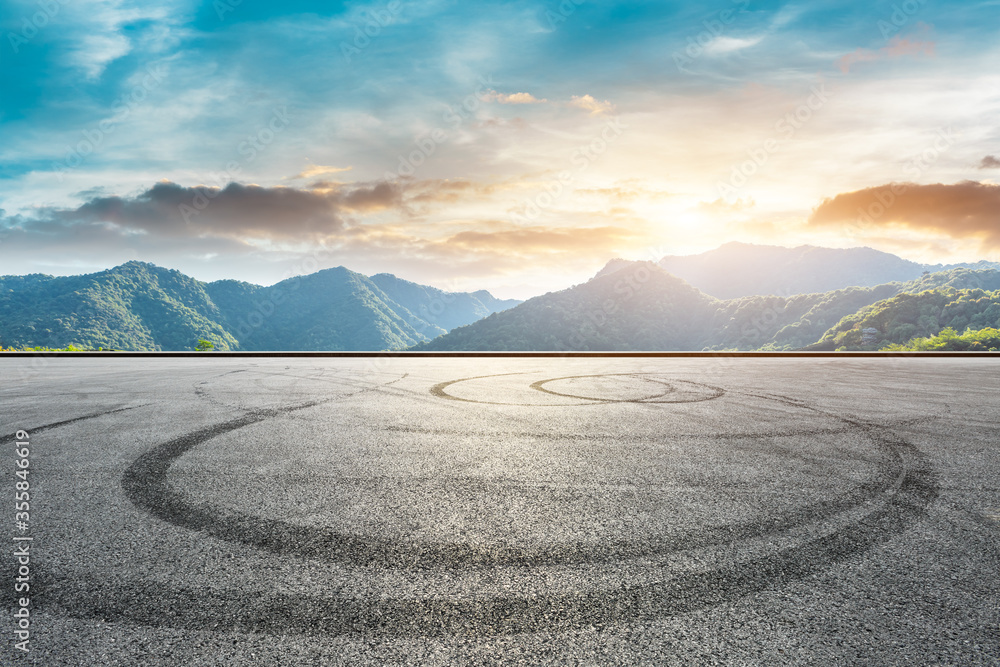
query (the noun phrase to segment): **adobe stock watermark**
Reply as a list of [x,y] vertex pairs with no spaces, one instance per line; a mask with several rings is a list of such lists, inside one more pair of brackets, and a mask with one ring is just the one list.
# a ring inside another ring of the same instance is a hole
[[614,273],[619,276],[612,288],[614,296],[606,299],[586,313],[586,320],[570,337],[558,340],[554,350],[561,352],[577,352],[590,350],[588,339],[595,339],[609,322],[609,317],[615,315],[624,308],[626,304],[634,298],[652,278],[652,272],[645,262],[638,262],[628,268]]
[[550,209],[564,193],[568,187],[574,183],[578,174],[585,172],[593,163],[606,153],[608,149],[623,133],[629,127],[616,117],[607,121],[596,136],[589,142],[577,147],[571,155],[570,160],[576,171],[564,170],[558,173],[556,179],[546,185],[544,191],[522,202],[518,208],[509,214],[509,220],[514,223],[523,225],[536,221],[544,211]]
[[359,55],[371,44],[373,40],[379,37],[384,29],[393,23],[403,7],[403,3],[399,0],[390,0],[382,10],[361,10],[360,15],[364,22],[354,26],[354,37],[352,42],[341,41],[340,46],[341,53],[346,63],[351,63],[353,58]]
[[796,294],[792,289],[785,287],[772,294],[764,296],[767,306],[753,315],[747,323],[743,324],[739,332],[741,338],[748,339],[754,342],[757,347],[771,339],[776,335],[780,319],[787,311],[790,298]]
[[120,96],[111,107],[113,114],[110,118],[103,119],[94,127],[81,130],[84,138],[69,148],[63,160],[52,164],[52,170],[61,184],[68,172],[82,165],[86,158],[97,151],[103,144],[107,136],[113,133],[119,125],[130,117],[138,106],[144,102],[150,93],[162,83],[166,75],[166,71],[163,65],[150,65],[139,83],[128,92]]
[[192,197],[190,204],[179,204],[178,208],[185,221],[190,224],[193,216],[203,212],[226,185],[236,180],[242,172],[244,167],[254,161],[290,124],[286,105],[274,109],[268,122],[261,126],[237,145],[236,151],[243,156],[243,160],[230,160],[221,172],[210,172],[209,177],[214,183],[215,187],[198,188],[198,193]]
[[554,30],[560,25],[568,20],[571,15],[576,12],[578,7],[583,4],[587,0],[562,0],[555,10],[547,9],[545,15],[549,29]]
[[[288,295],[298,290],[301,284],[301,279],[320,270],[320,266],[329,265],[334,257],[333,250],[325,248],[313,249],[309,255],[300,259],[282,275],[281,279],[267,292],[267,298],[256,301],[251,310],[237,321],[234,333],[237,339],[241,343],[248,338],[272,316],[277,306],[285,300]],[[460,290],[457,280],[452,279],[426,304],[421,304],[417,313],[410,313],[406,321],[418,333],[424,334],[428,325],[436,325],[454,303]],[[276,285],[284,285],[280,289]]]
[[732,166],[728,182],[718,181],[716,187],[718,196],[725,201],[731,202],[737,199],[738,190],[746,185],[753,176],[769,161],[770,157],[793,139],[798,131],[803,128],[828,101],[832,94],[826,87],[825,83],[811,86],[811,92],[805,101],[793,110],[777,120],[774,125],[774,134],[755,147],[748,149],[748,159]]
[[[863,207],[858,208],[855,223],[851,226],[849,231],[856,233],[871,225],[888,212],[908,188],[906,183],[894,182],[874,192],[874,201]],[[952,127],[938,129],[933,143],[904,165],[903,173],[913,182],[918,179],[946,152],[958,141]]]
[[696,74],[686,68],[703,55],[711,43],[723,35],[725,28],[735,22],[737,15],[748,11],[750,0],[732,0],[733,4],[741,5],[737,8],[727,8],[719,10],[714,16],[702,21],[704,29],[695,35],[688,36],[687,45],[683,51],[674,51],[671,57],[678,71],[688,74]]
[[240,4],[241,6],[243,0],[213,0],[213,8],[215,11],[219,20],[224,22],[226,15],[234,11]]
[[490,75],[479,77],[479,87],[467,96],[455,107],[448,105],[441,118],[447,124],[447,128],[439,126],[414,138],[414,149],[408,153],[398,155],[398,162],[395,173],[387,170],[384,174],[384,180],[391,181],[414,176],[419,168],[436,152],[439,146],[450,139],[450,132],[457,129],[475,115],[482,103],[492,92],[496,84]]
[[896,33],[906,26],[915,15],[927,4],[928,0],[905,0],[902,2],[891,6],[892,11],[887,20],[880,18],[876,24],[883,38],[887,40]]
[[236,323],[234,335],[241,346],[244,341],[252,336],[253,332],[263,326],[266,321],[274,312],[277,306],[284,301],[287,295],[299,289],[301,278],[318,271],[321,265],[331,258],[331,251],[325,248],[316,249],[306,257],[299,260],[284,273],[276,285],[287,283],[284,288],[273,287],[268,291],[266,299],[256,301],[250,311]]
[[24,653],[30,652],[31,630],[31,605],[30,591],[32,583],[31,564],[32,521],[31,514],[31,486],[29,478],[31,467],[30,434],[24,430],[18,430],[15,434],[13,454],[14,466],[14,528],[19,532],[13,536],[14,547],[13,554],[16,575],[13,582],[13,588],[17,610],[12,614],[15,621],[14,635],[16,640],[13,647]]
[[18,54],[21,47],[29,42],[58,15],[62,7],[70,2],[67,0],[38,0],[37,4],[40,10],[22,17],[20,32],[8,32],[8,39],[14,54]]

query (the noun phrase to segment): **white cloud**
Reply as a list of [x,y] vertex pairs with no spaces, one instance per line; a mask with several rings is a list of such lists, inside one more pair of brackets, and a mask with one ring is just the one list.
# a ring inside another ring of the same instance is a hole
[[719,36],[706,46],[706,52],[713,54],[722,54],[742,50],[754,46],[763,40],[763,36],[759,36],[750,38],[736,38],[725,36]]
[[[60,31],[61,38],[69,42],[68,55],[69,65],[82,71],[89,80],[98,79],[110,63],[132,52],[136,45],[134,40],[139,39],[149,46],[163,48],[174,41],[169,34],[184,21],[187,8],[191,3],[186,0],[153,5],[125,0],[79,0],[65,5],[65,9],[53,17],[53,29]],[[126,27],[140,22],[151,24],[130,36],[126,35]]]
[[500,93],[494,90],[490,90],[484,96],[484,100],[488,101],[497,102],[501,104],[536,104],[545,103],[549,100],[536,98],[530,93],[521,92],[510,94],[506,94]]
[[581,96],[572,96],[571,100],[568,104],[575,107],[588,111],[593,115],[598,115],[610,113],[614,111],[615,105],[606,100],[601,101],[588,94]]
[[70,64],[82,70],[87,78],[93,80],[99,78],[108,64],[129,52],[131,47],[129,40],[119,34],[96,34],[92,35],[85,35],[76,46],[70,50]]

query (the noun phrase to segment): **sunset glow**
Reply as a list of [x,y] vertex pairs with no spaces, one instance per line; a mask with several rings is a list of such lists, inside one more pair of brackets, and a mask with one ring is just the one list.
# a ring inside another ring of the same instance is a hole
[[758,2],[678,3],[526,2],[504,3],[198,3],[176,0],[164,3],[80,2],[61,4],[43,26],[33,26],[34,1],[4,3],[0,115],[0,224],[5,273],[80,273],[140,258],[207,280],[231,276],[266,285],[294,273],[341,265],[366,274],[385,272],[448,289],[489,289],[499,296],[523,298],[585,280],[615,256],[638,259],[702,252],[731,241],[782,245],[869,246],[924,263],[1000,259],[1000,87],[997,3],[788,3]]

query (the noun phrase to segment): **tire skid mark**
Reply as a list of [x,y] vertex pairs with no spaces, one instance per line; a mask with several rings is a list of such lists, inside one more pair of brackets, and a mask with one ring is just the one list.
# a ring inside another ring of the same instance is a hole
[[196,590],[142,579],[82,583],[41,574],[38,595],[40,609],[116,622],[181,629],[335,636],[411,637],[460,636],[479,637],[603,628],[679,615],[715,606],[813,574],[890,540],[926,513],[926,507],[937,495],[937,484],[924,456],[902,440],[886,438],[913,462],[887,503],[856,522],[828,534],[762,558],[648,584],[528,598],[512,596],[478,600],[430,599],[385,599],[369,600],[338,596],[304,596],[299,594]]
[[629,400],[629,402],[638,402],[661,398],[669,393],[675,392],[677,388],[667,382],[644,377],[640,374],[630,373],[619,373],[615,374],[604,374],[577,376],[571,376],[539,380],[529,385],[530,389],[557,396],[592,401],[613,403],[622,401],[615,399],[608,399],[577,395],[558,392],[545,388],[545,384],[562,380],[602,377],[631,377],[665,386],[666,390],[658,394]]
[[[82,421],[101,417],[147,406],[152,404],[142,404],[140,405],[123,407],[59,421],[39,426],[23,429],[31,434],[42,432]],[[0,437],[0,445],[10,444],[16,440],[16,433],[13,433]]]
[[[588,434],[561,432],[514,432],[462,431],[450,429],[417,427],[405,425],[392,424],[380,426],[381,431],[432,435],[491,438],[501,435],[520,438],[595,442],[611,434]],[[853,426],[846,425],[839,427],[835,427],[782,431],[737,432],[727,433],[670,433],[671,439],[737,440],[744,439],[748,440],[823,435],[837,435],[856,431]],[[659,434],[642,435],[632,434],[631,439],[632,444],[650,441]]]
[[161,519],[179,527],[203,532],[223,540],[251,546],[274,554],[332,561],[360,567],[440,569],[507,566],[529,567],[611,562],[625,559],[664,555],[689,549],[717,546],[739,539],[776,534],[839,514],[873,501],[897,487],[905,472],[902,458],[885,439],[853,422],[849,431],[863,433],[886,457],[875,480],[859,485],[833,499],[811,502],[790,512],[755,521],[737,522],[657,539],[606,542],[600,545],[580,542],[533,548],[504,545],[485,546],[444,542],[405,542],[395,539],[365,536],[260,517],[210,505],[196,506],[187,501],[183,494],[171,489],[166,479],[171,464],[192,448],[215,437],[284,412],[296,411],[309,405],[281,410],[263,410],[177,438],[143,455],[126,472],[122,483],[131,501]]
[[191,512],[181,496],[169,487],[166,477],[172,463],[195,446],[215,437],[276,416],[290,414],[315,406],[332,402],[378,388],[367,387],[355,392],[280,408],[262,408],[250,409],[240,417],[210,426],[174,439],[147,452],[134,461],[122,475],[122,488],[129,500],[135,505],[170,523],[183,525],[176,520],[177,515],[185,517],[188,527],[199,531],[206,523],[205,512]]
[[[793,405],[832,417],[865,436],[887,456],[880,481],[831,500],[803,506],[789,516],[699,531],[682,544],[671,542],[673,550],[727,544],[744,537],[757,538],[798,525],[806,525],[879,498],[869,513],[827,534],[762,557],[646,584],[528,597],[509,596],[484,599],[361,599],[349,596],[196,589],[136,578],[87,582],[42,571],[37,591],[39,608],[79,617],[181,629],[335,636],[358,635],[381,637],[434,636],[489,636],[599,628],[667,617],[707,608],[807,576],[891,540],[924,515],[939,490],[926,456],[899,436],[880,425],[845,418],[797,403]],[[393,556],[397,542],[343,535],[235,513],[222,513],[209,506],[192,506],[165,482],[171,463],[196,445],[228,432],[336,399],[330,399],[276,409],[260,409],[164,443],[139,457],[122,477],[122,487],[132,502],[167,522],[282,554],[326,557],[349,554],[354,565],[427,568],[436,559],[451,557],[459,566],[510,564],[533,566],[567,562],[595,562],[592,552],[583,561],[547,548],[535,554],[516,549],[500,559],[495,549],[479,556],[465,544],[421,545]],[[621,544],[609,558],[627,558],[629,549],[640,552],[652,545]]]
[[432,395],[449,400],[474,403],[485,403],[499,405],[512,405],[522,407],[534,407],[534,404],[515,404],[486,402],[473,399],[468,399],[455,396],[446,392],[445,389],[450,386],[458,383],[471,380],[510,376],[531,374],[531,372],[515,372],[509,373],[468,377],[439,383],[431,387],[429,391]]
[[404,542],[398,539],[359,535],[261,517],[208,505],[195,505],[168,485],[167,475],[172,462],[197,445],[219,435],[266,419],[270,415],[249,415],[169,442],[142,457],[126,471],[122,481],[126,494],[134,504],[166,522],[182,528],[201,532],[225,541],[246,545],[277,555],[337,562],[350,566],[431,570],[454,570],[472,567],[531,567],[616,562],[622,560],[667,555],[690,549],[719,546],[735,540],[779,534],[856,508],[889,493],[901,483],[902,473],[894,469],[884,472],[876,482],[860,485],[834,499],[808,503],[790,512],[754,521],[736,522],[644,540],[608,541],[601,544],[574,542],[528,548],[511,545],[481,545],[441,542]]
[[[353,378],[343,377],[338,372],[334,372],[332,377],[328,377],[329,374],[326,369],[318,368],[319,375],[302,376],[292,373],[270,372],[246,369],[229,371],[209,379],[221,378],[234,373],[246,372],[256,376],[273,377],[285,377],[295,379],[293,386],[299,384],[299,381],[311,381],[343,386],[362,387],[357,393],[376,390],[389,386],[409,376],[409,373],[405,373],[400,377],[380,385],[373,385],[369,382]],[[253,409],[247,406],[229,404],[208,392],[202,385],[208,384],[207,380],[193,384],[195,396],[216,406],[227,409],[243,411]],[[256,386],[269,390],[262,383],[264,379],[257,377],[252,380]],[[332,400],[353,395],[355,394],[347,394],[327,399]],[[283,396],[287,396],[287,392],[282,392]]]
[[[706,384],[683,380],[661,380],[644,377],[648,375],[662,376],[660,373],[617,373],[570,376],[540,380],[529,385],[530,389],[560,397],[572,398],[587,401],[580,403],[512,403],[463,398],[444,391],[451,385],[472,380],[487,379],[506,376],[531,374],[533,372],[517,372],[462,378],[439,383],[431,387],[429,391],[434,396],[450,400],[490,405],[524,407],[564,407],[587,406],[615,403],[650,404],[699,402],[718,398],[725,394],[725,390]],[[547,389],[542,385],[559,380],[616,376],[627,376],[666,385],[668,390],[655,396],[633,399],[608,399],[564,394]],[[675,390],[670,382],[678,382],[713,391],[713,395],[676,400],[656,400]]]

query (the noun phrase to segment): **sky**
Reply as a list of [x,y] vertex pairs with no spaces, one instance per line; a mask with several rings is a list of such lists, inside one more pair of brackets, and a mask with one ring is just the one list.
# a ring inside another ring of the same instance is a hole
[[77,274],[103,270],[136,258],[207,280],[235,278],[261,284],[338,265],[369,275],[382,272],[448,290],[488,289],[498,296],[524,298],[585,281],[613,257],[643,260],[704,252],[731,241],[789,246],[871,247],[930,264],[1000,258],[1000,1],[788,2],[602,2],[591,0],[532,2],[353,2],[8,0],[0,5],[0,274]]

